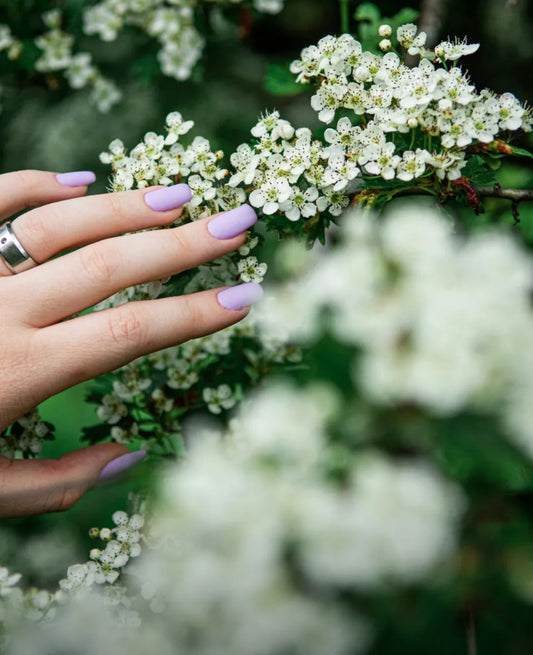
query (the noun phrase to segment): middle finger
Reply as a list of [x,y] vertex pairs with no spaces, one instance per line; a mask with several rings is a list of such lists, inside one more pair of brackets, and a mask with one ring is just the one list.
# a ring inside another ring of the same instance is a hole
[[244,205],[234,210],[171,229],[131,234],[103,240],[48,262],[9,279],[10,284],[21,287],[10,291],[21,298],[25,323],[35,327],[44,327],[85,309],[126,287],[167,277],[214,259],[239,247],[244,242],[246,229],[257,221],[256,214],[250,206]]

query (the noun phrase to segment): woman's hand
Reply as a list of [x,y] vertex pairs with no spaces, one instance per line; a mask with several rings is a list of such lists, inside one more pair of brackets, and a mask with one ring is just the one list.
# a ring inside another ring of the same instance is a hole
[[[0,220],[29,207],[36,207],[13,220],[12,229],[17,241],[37,265],[14,274],[5,258],[0,256],[1,339],[0,344],[0,430],[49,397],[76,384],[120,367],[136,357],[213,332],[239,321],[249,312],[249,305],[263,295],[258,284],[241,285],[224,290],[216,289],[179,297],[133,302],[103,311],[68,318],[126,287],[167,277],[235,250],[244,242],[246,229],[256,222],[255,212],[248,206],[171,229],[132,234],[126,232],[172,223],[181,213],[181,206],[191,198],[186,185],[82,197],[94,176],[87,172],[58,175],[39,171],[22,171],[0,175]],[[0,456],[0,516],[18,516],[68,508],[97,483],[105,466],[104,478],[143,457],[129,451],[122,445],[108,443],[81,449],[54,460],[11,460]]]

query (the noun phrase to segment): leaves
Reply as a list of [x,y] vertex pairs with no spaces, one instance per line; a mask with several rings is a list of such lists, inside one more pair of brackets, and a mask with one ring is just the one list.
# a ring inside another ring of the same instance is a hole
[[280,63],[270,62],[267,66],[267,70],[264,82],[264,88],[273,95],[280,96],[294,96],[302,93],[306,90],[305,86],[295,83],[295,76],[291,73],[290,68],[288,63]]
[[472,184],[475,186],[490,186],[496,183],[495,171],[490,167],[485,158],[479,155],[474,155],[468,159],[466,164],[462,171],[463,176],[471,180]]

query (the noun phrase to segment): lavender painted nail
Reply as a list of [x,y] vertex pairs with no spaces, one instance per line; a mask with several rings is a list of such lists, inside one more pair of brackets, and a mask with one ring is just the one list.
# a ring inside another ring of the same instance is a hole
[[147,205],[154,211],[165,211],[179,207],[185,204],[191,199],[192,195],[190,188],[185,184],[180,184],[169,187],[165,187],[145,194],[144,199]]
[[114,478],[122,472],[133,466],[143,460],[146,456],[146,450],[140,450],[133,452],[124,454],[124,455],[116,458],[107,463],[100,473],[99,480],[102,483]]
[[75,171],[73,172],[61,173],[56,175],[56,179],[60,184],[71,187],[91,185],[96,179],[95,174],[91,171]]
[[231,310],[238,310],[248,306],[253,303],[259,300],[263,297],[263,290],[259,283],[250,282],[248,283],[228,288],[218,293],[217,297],[220,304],[225,308]]
[[215,237],[219,239],[228,239],[236,236],[255,224],[257,220],[257,215],[250,205],[245,204],[235,209],[228,211],[213,218],[207,225],[208,231]]

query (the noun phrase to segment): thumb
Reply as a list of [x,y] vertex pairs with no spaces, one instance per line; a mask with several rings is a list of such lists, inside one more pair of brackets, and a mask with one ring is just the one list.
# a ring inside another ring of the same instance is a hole
[[146,454],[143,450],[131,452],[124,446],[114,443],[105,443],[91,446],[70,452],[57,459],[13,460],[0,456],[0,518],[11,518],[70,509],[87,491],[101,482],[109,479],[143,459]]

